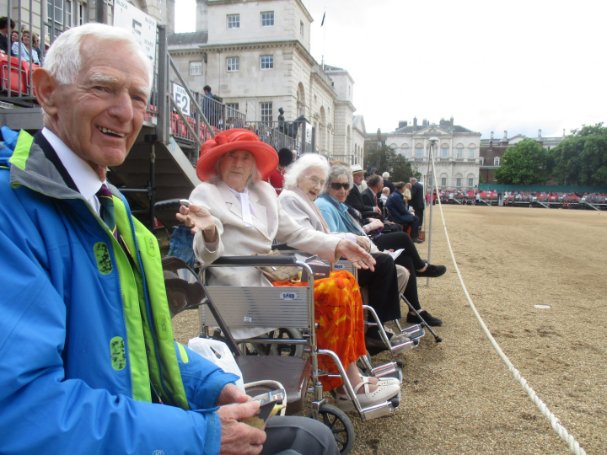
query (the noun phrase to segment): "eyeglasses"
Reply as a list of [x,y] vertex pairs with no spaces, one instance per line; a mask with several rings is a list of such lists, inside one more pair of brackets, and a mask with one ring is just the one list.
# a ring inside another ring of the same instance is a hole
[[343,188],[344,190],[348,190],[350,186],[349,183],[345,183],[333,182],[331,184],[331,188],[334,190],[338,190]]

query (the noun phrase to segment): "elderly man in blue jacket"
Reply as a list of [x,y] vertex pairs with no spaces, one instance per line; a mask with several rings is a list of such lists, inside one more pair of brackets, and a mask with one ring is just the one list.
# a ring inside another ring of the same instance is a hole
[[4,148],[0,154],[0,242],[2,246],[0,282],[0,451],[4,454],[242,454],[277,453],[336,454],[335,440],[328,428],[311,418],[272,417],[263,431],[239,421],[257,414],[259,406],[233,384],[237,378],[174,342],[165,291],[158,245],[153,235],[132,216],[122,195],[106,181],[106,167],[122,164],[140,132],[150,93],[151,65],[129,32],[101,24],[89,24],[64,31],[49,50],[43,68],[32,74],[37,98],[43,109],[44,129],[33,137],[22,131],[16,141],[6,134],[14,150],[10,155]]

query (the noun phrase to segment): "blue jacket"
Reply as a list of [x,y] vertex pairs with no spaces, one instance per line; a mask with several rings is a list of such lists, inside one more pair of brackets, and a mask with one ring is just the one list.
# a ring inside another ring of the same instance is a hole
[[386,202],[386,208],[391,216],[395,222],[400,223],[412,223],[414,216],[408,210],[403,198],[403,195],[400,191],[396,190],[392,193],[391,193]]
[[[129,270],[134,289],[127,290],[118,275],[118,255],[111,245],[115,240],[96,213],[81,196],[67,184],[59,169],[49,157],[49,146],[42,136],[37,136],[28,153],[7,164],[5,152],[0,155],[0,288],[0,452],[14,454],[66,453],[75,454],[215,454],[219,451],[221,428],[214,406],[223,387],[236,378],[180,345],[169,346],[168,352],[174,352],[175,370],[180,377],[190,410],[134,398],[134,384],[145,382],[148,360],[142,341],[143,333],[133,333],[133,327],[147,326],[136,307],[135,311],[122,301],[126,292],[141,292],[141,262]],[[157,243],[150,240],[151,235],[136,253],[159,263],[160,255]],[[163,282],[147,283],[143,280],[144,288],[165,291]],[[151,328],[156,337],[162,331],[173,339],[169,321],[168,327]],[[128,213],[132,226],[142,228]],[[109,252],[109,256],[100,257],[100,250]],[[22,134],[20,140],[32,141]]]

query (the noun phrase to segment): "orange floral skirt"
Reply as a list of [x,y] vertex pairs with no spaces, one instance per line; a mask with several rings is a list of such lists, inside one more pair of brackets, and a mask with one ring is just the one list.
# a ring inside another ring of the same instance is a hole
[[[350,364],[357,361],[359,357],[366,354],[364,334],[364,324],[361,293],[356,278],[348,271],[341,270],[332,272],[329,277],[315,280],[314,285],[314,297],[315,319],[318,326],[316,333],[318,347],[335,352],[345,369]],[[339,373],[332,359],[321,354],[318,358],[319,368],[332,373]],[[339,378],[322,377],[321,380],[326,390],[331,390],[341,385],[343,381]],[[284,281],[273,282],[274,286],[307,286],[307,282],[295,283]]]

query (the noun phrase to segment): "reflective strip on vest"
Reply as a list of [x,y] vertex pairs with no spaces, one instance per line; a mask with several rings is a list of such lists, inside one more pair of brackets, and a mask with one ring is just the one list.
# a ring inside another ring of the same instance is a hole
[[[141,342],[145,339],[144,351],[138,351],[143,347],[138,343],[134,352],[147,352],[147,367],[140,363],[146,357],[139,355],[135,357],[140,359],[139,364],[131,363],[134,390],[142,390],[145,386],[140,382],[147,381],[149,387],[148,373],[155,391],[163,402],[185,409],[189,408],[176,354],[170,311],[167,300],[159,248],[156,237],[138,221],[128,215],[126,206],[120,198],[113,196],[116,222],[121,236],[128,250],[135,253],[142,252],[132,259],[137,273],[123,273],[121,269],[134,270],[124,252],[116,240],[112,239],[120,273],[121,284],[125,283],[136,283],[137,300],[125,301],[125,310],[128,314],[127,320],[138,319],[141,325],[141,315],[143,315],[143,337],[138,337]],[[132,341],[131,334],[127,332],[129,345]],[[132,363],[134,357],[129,347],[129,354]],[[125,287],[134,288],[131,286],[122,286],[124,292]],[[143,276],[140,268],[143,264]],[[132,227],[136,233],[134,238]],[[128,297],[134,298],[129,292]],[[129,221],[133,219],[133,226]],[[146,286],[148,298],[146,299]]]

